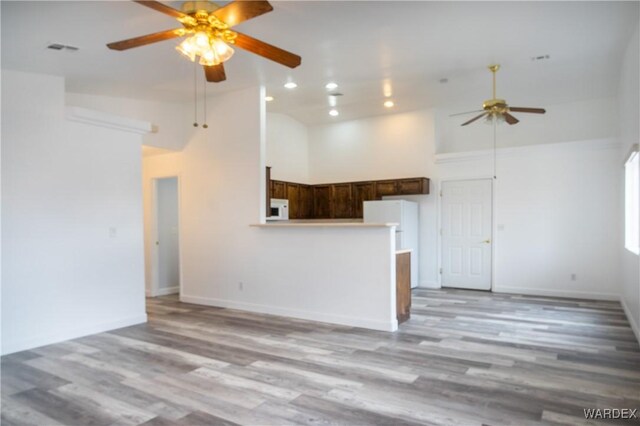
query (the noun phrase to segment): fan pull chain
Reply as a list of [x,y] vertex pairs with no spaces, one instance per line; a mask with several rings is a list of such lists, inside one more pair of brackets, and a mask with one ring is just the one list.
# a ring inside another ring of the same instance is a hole
[[203,79],[203,94],[204,114],[204,124],[201,126],[205,129],[209,128],[208,127],[207,120],[207,100],[206,89],[207,83],[206,79]]
[[494,175],[493,177],[495,181],[497,178],[497,171],[496,173],[497,165],[497,150],[496,137],[496,133],[497,119],[494,119],[493,122],[493,167]]
[[194,67],[194,121],[193,125],[194,127],[198,127],[197,118],[197,69],[198,69],[197,65],[195,66]]

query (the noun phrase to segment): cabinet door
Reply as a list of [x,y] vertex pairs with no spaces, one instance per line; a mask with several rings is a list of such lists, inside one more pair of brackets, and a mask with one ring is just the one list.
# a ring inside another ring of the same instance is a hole
[[314,210],[314,218],[331,218],[331,185],[314,185],[313,188]]
[[306,185],[300,185],[299,192],[299,218],[304,219],[309,219],[313,218],[313,190],[312,186]]
[[397,180],[389,180],[385,181],[375,181],[376,193],[376,197],[380,198],[378,197],[393,195],[397,195]]
[[299,194],[300,184],[286,182],[286,198],[289,202],[289,219],[300,219],[300,201]]
[[352,196],[353,200],[352,213],[352,217],[357,218],[363,218],[363,201],[376,200],[375,193],[375,187],[373,182],[361,182],[352,184],[352,188],[353,192]]
[[271,183],[271,198],[280,199],[285,199],[287,198],[286,189],[286,183],[282,181],[272,180]]
[[402,323],[410,318],[411,300],[411,253],[406,253],[396,254],[396,306],[398,323]]
[[352,183],[344,183],[342,184],[335,184],[331,185],[332,189],[332,196],[331,200],[332,208],[332,218],[352,218]]
[[403,179],[398,181],[398,193],[403,195],[414,194],[429,194],[429,188],[428,179],[424,178],[416,178],[414,179]]

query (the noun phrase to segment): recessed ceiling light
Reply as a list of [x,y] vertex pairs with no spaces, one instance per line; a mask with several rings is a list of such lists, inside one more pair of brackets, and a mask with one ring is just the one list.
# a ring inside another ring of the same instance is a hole
[[274,97],[272,96],[266,96],[265,99],[266,102],[270,102],[274,100]]
[[383,105],[387,108],[390,108],[394,106],[395,105],[393,101],[389,100],[388,100],[386,101],[385,101]]
[[333,109],[329,111],[329,115],[334,116],[334,117],[339,115],[339,112],[335,109]]
[[297,86],[298,85],[294,82],[286,82],[288,83],[284,84],[284,87],[288,89],[295,89]]
[[329,90],[333,90],[337,88],[338,86],[339,85],[334,82],[331,82],[326,84],[325,88]]

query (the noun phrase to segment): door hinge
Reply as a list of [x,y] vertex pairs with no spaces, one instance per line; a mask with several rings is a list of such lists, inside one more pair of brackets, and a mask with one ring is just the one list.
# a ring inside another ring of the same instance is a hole
[[440,190],[439,194],[442,198],[443,194],[443,192],[444,191]]
[[439,232],[441,237],[443,234],[442,228],[440,228]]
[[441,274],[443,273],[443,269],[441,267],[439,270],[440,275]]

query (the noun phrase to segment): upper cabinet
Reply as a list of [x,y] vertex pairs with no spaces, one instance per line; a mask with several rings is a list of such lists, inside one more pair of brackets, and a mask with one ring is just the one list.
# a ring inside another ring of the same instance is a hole
[[429,194],[429,178],[416,178],[394,179],[375,181],[336,183],[309,185],[273,180],[269,184],[271,198],[283,198],[289,200],[289,219],[346,219],[363,217],[363,202],[380,199],[384,196]]
[[352,184],[350,183],[331,184],[331,199],[332,211],[331,218],[353,218]]

